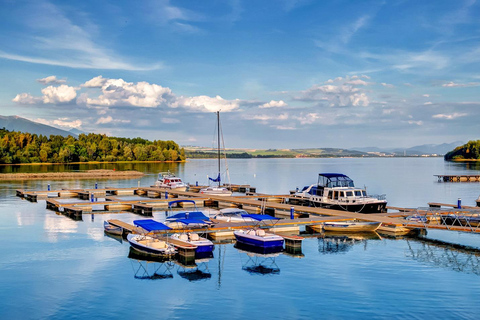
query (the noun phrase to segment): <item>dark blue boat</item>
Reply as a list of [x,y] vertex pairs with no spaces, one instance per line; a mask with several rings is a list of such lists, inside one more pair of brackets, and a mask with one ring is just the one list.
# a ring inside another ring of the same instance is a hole
[[[269,248],[273,249],[278,248],[283,248],[284,240],[282,237],[271,233],[266,233],[264,230],[257,227],[257,228],[246,230],[240,230],[234,231],[234,235],[237,241],[238,242],[245,245],[260,248]],[[242,216],[255,219],[260,222],[269,221],[277,221],[280,219],[272,217],[268,215],[250,214],[242,215]]]

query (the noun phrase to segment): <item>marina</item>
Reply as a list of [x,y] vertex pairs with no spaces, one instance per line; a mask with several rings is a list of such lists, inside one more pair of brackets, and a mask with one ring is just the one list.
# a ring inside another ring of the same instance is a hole
[[[14,223],[31,221],[32,214],[41,223],[35,225],[36,231],[27,225],[22,226],[22,234],[34,236],[30,244],[42,252],[55,245],[62,260],[33,262],[33,265],[47,265],[57,274],[81,273],[84,280],[69,280],[68,285],[78,290],[87,280],[90,288],[108,294],[102,287],[115,288],[117,298],[122,291],[113,279],[123,278],[121,286],[127,285],[137,291],[146,290],[167,301],[170,294],[179,300],[183,290],[194,292],[196,298],[183,306],[189,309],[194,305],[197,313],[211,317],[221,316],[215,310],[198,311],[198,304],[207,303],[202,297],[206,294],[213,296],[220,294],[227,301],[238,301],[238,295],[229,293],[233,285],[242,296],[244,308],[260,308],[250,296],[262,292],[251,287],[251,281],[277,295],[313,317],[312,306],[325,308],[335,300],[347,298],[360,307],[366,300],[354,294],[360,285],[371,292],[382,292],[382,300],[399,301],[396,309],[409,316],[416,314],[440,315],[438,309],[413,301],[429,295],[428,301],[444,302],[447,292],[461,295],[464,290],[477,290],[461,282],[464,277],[473,285],[478,258],[475,248],[477,228],[463,219],[467,211],[460,212],[456,200],[462,196],[462,210],[475,210],[476,192],[466,193],[463,184],[455,184],[459,189],[452,197],[423,194],[419,202],[414,197],[419,191],[406,198],[400,191],[391,192],[389,182],[368,190],[386,190],[389,203],[387,212],[368,214],[334,210],[290,203],[292,183],[284,183],[281,188],[268,187],[265,180],[240,180],[233,195],[228,197],[201,194],[195,190],[197,183],[190,183],[192,191],[175,191],[151,186],[157,174],[150,174],[140,180],[99,182],[95,189],[96,181],[52,183],[48,181],[13,185],[7,203],[18,207]],[[133,249],[127,240],[128,234],[140,235],[147,232],[134,221],[152,219],[162,223],[181,212],[191,212],[198,210],[208,215],[212,223],[202,228],[184,227],[148,234],[158,240],[173,245],[177,251],[176,255],[155,257]],[[235,242],[235,230],[261,230],[284,238],[281,252],[271,252]],[[244,210],[249,214],[263,214],[280,218],[273,223],[229,222],[215,218],[222,208]],[[335,232],[323,230],[323,224],[335,222],[348,223],[355,220],[383,222],[375,232]],[[210,255],[196,257],[195,248],[171,236],[193,233],[211,240],[215,246]],[[299,288],[303,289],[302,302],[289,300],[283,293],[285,288]],[[306,162],[301,160],[255,160],[256,165],[265,165]],[[78,307],[72,306],[62,314],[83,314],[86,304],[80,298]],[[122,236],[113,235],[104,230],[105,223],[122,229]],[[396,276],[415,280],[400,283],[391,278],[392,264],[402,267],[394,269]],[[442,303],[442,314],[453,314],[458,307]],[[177,169],[184,181],[196,181],[195,175]],[[51,243],[46,246],[37,240],[39,234],[45,234]],[[347,275],[358,279],[356,283],[340,284]],[[230,169],[238,170],[246,161],[234,161]],[[440,243],[426,237],[436,236],[438,232],[445,239]],[[204,162],[197,161],[188,165],[197,170]],[[65,264],[72,265],[80,267],[60,272]],[[341,310],[325,313],[333,316],[345,315]],[[371,298],[374,305],[384,305],[378,298]],[[372,163],[381,168],[377,161],[369,159],[364,165]],[[13,261],[8,252],[4,249],[6,261]],[[268,314],[282,316],[271,307]],[[225,305],[229,313],[234,312],[229,303]],[[457,282],[455,288],[449,287],[450,280]],[[17,231],[6,229],[6,237]],[[144,303],[145,299],[131,298],[138,303]],[[344,159],[338,162],[362,162]],[[460,247],[460,243],[469,243],[468,247]],[[469,241],[458,241],[460,235]],[[374,284],[382,280],[382,288]],[[287,312],[284,306],[279,306],[283,313]],[[326,166],[321,160],[314,163]],[[443,184],[432,184],[436,189]],[[161,306],[157,306],[158,310],[167,310]],[[311,174],[302,179],[308,181]],[[266,301],[275,302],[267,296]],[[382,315],[391,313],[382,310]]]

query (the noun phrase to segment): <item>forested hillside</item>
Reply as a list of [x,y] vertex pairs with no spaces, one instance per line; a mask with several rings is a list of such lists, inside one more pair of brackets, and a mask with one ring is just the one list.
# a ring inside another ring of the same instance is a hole
[[179,148],[178,144],[173,141],[166,141],[156,140],[152,142],[141,138],[126,138],[110,137],[100,134],[80,134],[78,139],[71,136],[65,137],[58,135],[47,136],[5,130],[3,127],[0,131],[0,164],[25,163],[63,163],[97,161],[180,161],[185,160],[184,150]]
[[475,160],[480,160],[480,140],[475,140],[477,141],[472,140],[462,146],[460,146],[449,152],[443,158],[448,161]]

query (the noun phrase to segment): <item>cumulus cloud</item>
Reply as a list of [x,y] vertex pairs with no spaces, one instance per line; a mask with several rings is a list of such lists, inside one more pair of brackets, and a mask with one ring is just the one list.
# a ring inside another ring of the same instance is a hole
[[202,95],[203,96],[187,97],[182,97],[178,98],[176,102],[171,105],[174,107],[182,107],[196,111],[205,112],[212,112],[221,110],[223,112],[230,112],[238,108],[239,108],[240,99],[232,100],[226,100],[219,96],[213,97]]
[[48,103],[56,104],[63,103],[67,103],[75,99],[77,95],[76,88],[65,85],[61,85],[57,87],[52,86],[48,86],[47,88],[42,89],[43,99],[43,103],[47,104]]
[[355,76],[351,77],[346,77],[344,78],[340,77],[333,79],[327,80],[324,85],[315,85],[308,89],[301,92],[299,97],[295,98],[298,100],[305,101],[321,101],[328,102],[331,107],[365,106],[368,106],[370,102],[368,96],[358,88],[356,86],[360,85],[364,86],[368,84],[364,81],[359,79]]
[[131,83],[133,82],[127,82],[122,79],[104,79],[100,76],[87,81],[84,86],[96,87],[102,83],[101,87],[102,93],[98,98],[86,98],[85,101],[87,105],[98,106],[126,106],[145,107],[149,108],[156,107],[173,99],[173,95],[170,89],[162,86],[145,82]]
[[13,100],[12,98],[12,101],[20,104],[35,104],[41,101],[41,98],[35,97],[28,93],[20,93],[22,94],[17,94]]
[[317,113],[308,113],[306,114],[302,114],[298,116],[297,115],[292,117],[294,119],[300,122],[300,124],[304,125],[307,124],[313,124],[317,119],[321,119],[322,117]]
[[81,87],[90,88],[101,88],[105,83],[108,79],[103,78],[101,75],[96,77],[95,77],[82,84]]
[[260,106],[258,107],[261,108],[270,108],[279,107],[283,107],[287,106],[287,103],[286,103],[282,100],[277,101],[273,100],[271,100],[271,101]]
[[66,82],[66,80],[61,79],[57,79],[55,75],[54,77],[53,75],[45,78],[39,79],[37,79],[37,82],[41,83],[45,85],[52,84],[62,84]]
[[180,123],[180,120],[175,118],[162,118],[161,121],[163,123],[169,124]]
[[444,119],[451,120],[461,117],[464,117],[468,115],[467,113],[454,113],[452,114],[437,114],[432,116],[432,118],[440,119]]
[[131,121],[132,120],[114,119],[110,116],[106,116],[108,117],[100,117],[96,122],[96,124],[100,124],[115,123],[130,123]]
[[410,120],[409,119],[408,124],[420,126],[423,125],[423,121],[418,121]]
[[389,88],[394,88],[395,86],[393,84],[381,83],[382,86]]

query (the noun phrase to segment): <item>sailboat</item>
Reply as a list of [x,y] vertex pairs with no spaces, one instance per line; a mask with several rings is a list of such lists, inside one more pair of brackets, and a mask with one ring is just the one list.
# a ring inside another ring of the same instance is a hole
[[211,186],[204,188],[200,189],[199,193],[204,194],[223,196],[231,196],[233,192],[224,187],[221,187],[221,157],[220,134],[221,130],[220,123],[219,111],[216,112],[217,118],[217,144],[218,166],[218,176],[214,179],[210,177],[208,178],[213,182],[217,182],[219,186]]

